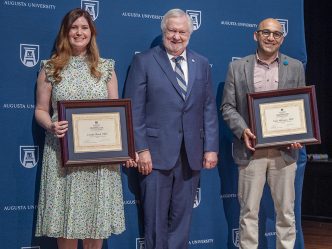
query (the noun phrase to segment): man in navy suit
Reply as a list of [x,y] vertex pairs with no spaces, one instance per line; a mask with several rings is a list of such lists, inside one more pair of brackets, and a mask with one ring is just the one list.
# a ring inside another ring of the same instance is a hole
[[163,35],[163,45],[155,47],[145,52],[135,55],[128,76],[126,84],[126,97],[132,98],[134,132],[136,149],[139,154],[138,169],[140,173],[140,184],[141,196],[144,213],[145,249],[183,249],[188,248],[188,241],[194,197],[198,186],[201,167],[210,169],[216,166],[218,150],[218,123],[215,99],[212,89],[209,63],[206,58],[188,49],[187,46],[193,29],[192,20],[186,13],[179,9],[172,9],[166,13],[161,23],[161,27]]

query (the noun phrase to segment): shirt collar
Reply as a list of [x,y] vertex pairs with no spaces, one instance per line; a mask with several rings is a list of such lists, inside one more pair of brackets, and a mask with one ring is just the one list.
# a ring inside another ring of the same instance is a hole
[[[179,56],[182,56],[184,61],[187,61],[186,54],[186,50],[184,50],[182,54]],[[178,56],[174,56],[168,53],[167,54],[167,55],[170,61],[172,61],[173,58]]]
[[279,54],[277,54],[276,58],[269,64],[263,60],[260,59],[256,50],[256,62],[259,64],[264,65],[268,65],[268,66],[276,62],[279,63]]

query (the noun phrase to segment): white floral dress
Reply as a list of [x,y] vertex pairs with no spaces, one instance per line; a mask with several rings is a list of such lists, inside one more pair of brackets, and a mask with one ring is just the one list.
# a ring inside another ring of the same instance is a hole
[[[90,166],[67,168],[63,168],[61,164],[59,140],[46,131],[45,145],[44,149],[37,219],[36,230],[36,236],[61,237],[71,239],[83,239],[87,238],[98,239],[108,238],[112,233],[119,234],[125,230],[123,200],[120,167],[119,165],[97,166]],[[68,65],[61,71],[62,81],[56,85],[50,71],[50,67],[45,63],[48,61],[42,61],[42,66],[45,70],[48,81],[52,84],[52,101],[53,113],[52,120],[57,120],[57,100],[76,100],[107,99],[107,83],[112,76],[112,72],[114,67],[114,60],[100,59],[98,68],[102,73],[101,81],[98,81],[90,75],[90,71],[84,57],[72,57]]]

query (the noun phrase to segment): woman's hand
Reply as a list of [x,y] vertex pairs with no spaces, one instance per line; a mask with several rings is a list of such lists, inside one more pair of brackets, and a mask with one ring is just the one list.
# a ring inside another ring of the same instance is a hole
[[67,132],[68,128],[68,121],[55,121],[57,122],[52,122],[50,129],[50,132],[54,134],[55,137],[60,138],[64,137],[66,132]]

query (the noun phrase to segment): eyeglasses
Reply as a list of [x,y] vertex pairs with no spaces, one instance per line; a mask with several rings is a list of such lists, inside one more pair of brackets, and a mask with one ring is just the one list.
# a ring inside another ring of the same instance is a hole
[[283,35],[283,33],[278,31],[275,31],[273,32],[267,29],[263,29],[265,30],[259,30],[255,31],[258,33],[261,32],[261,34],[265,37],[269,37],[272,32],[274,39],[280,39]]

